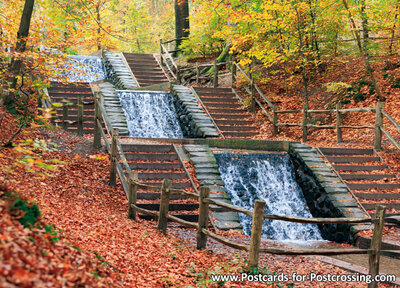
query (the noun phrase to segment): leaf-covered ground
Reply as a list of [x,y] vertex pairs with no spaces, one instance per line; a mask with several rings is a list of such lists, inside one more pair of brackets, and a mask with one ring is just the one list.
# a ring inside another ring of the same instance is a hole
[[[107,185],[109,169],[108,157],[101,152],[92,153],[90,139],[86,139],[60,131],[31,129],[18,136],[15,142],[17,147],[1,149],[0,166],[0,181],[6,184],[8,190],[14,190],[38,204],[42,213],[41,223],[51,223],[61,240],[51,243],[51,237],[41,228],[25,229],[8,215],[3,213],[1,220],[1,256],[9,262],[2,261],[0,272],[0,281],[12,283],[4,287],[13,287],[15,283],[22,287],[36,287],[32,281],[50,281],[48,275],[59,275],[50,279],[55,287],[67,286],[76,287],[80,280],[84,287],[99,287],[104,284],[113,287],[193,287],[218,286],[209,280],[209,275],[213,273],[238,273],[243,269],[245,256],[239,258],[223,249],[215,249],[214,253],[204,250],[196,250],[193,244],[186,243],[171,233],[166,236],[156,231],[154,222],[141,221],[137,222],[127,219],[127,200],[120,184],[114,188]],[[340,269],[305,257],[265,256],[263,262],[270,272],[290,272],[348,273]],[[262,287],[273,286],[268,283],[246,283],[246,287]],[[296,287],[316,287],[316,283],[296,283]],[[244,283],[226,283],[224,287],[242,287]],[[365,287],[364,283],[348,283],[348,287]],[[325,287],[326,283],[319,283],[319,287]],[[55,142],[61,146],[54,147]],[[11,132],[2,130],[6,134]],[[331,283],[335,287],[342,287]]]

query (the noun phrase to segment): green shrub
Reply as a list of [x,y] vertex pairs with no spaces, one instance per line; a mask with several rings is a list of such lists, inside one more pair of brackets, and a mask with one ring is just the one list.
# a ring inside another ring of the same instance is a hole
[[40,210],[37,204],[30,202],[25,201],[27,200],[22,200],[19,198],[16,199],[14,203],[11,204],[11,208],[10,211],[13,212],[17,211],[21,211],[25,212],[25,215],[21,218],[16,219],[25,227],[30,227],[34,226],[37,220],[41,214]]

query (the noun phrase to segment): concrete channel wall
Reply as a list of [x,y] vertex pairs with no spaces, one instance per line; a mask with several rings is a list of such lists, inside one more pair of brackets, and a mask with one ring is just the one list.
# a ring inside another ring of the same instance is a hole
[[[280,151],[289,153],[295,169],[295,177],[304,194],[309,210],[314,217],[355,217],[360,218],[367,217],[358,206],[357,203],[346,190],[344,185],[320,156],[318,152],[310,146],[295,142],[278,141],[245,140],[223,139],[204,139],[204,143],[188,144],[184,145],[184,149],[189,155],[191,163],[194,165],[196,174],[201,185],[208,186],[211,190],[211,197],[231,203],[231,201],[220,175],[216,161],[211,151],[214,148],[239,149],[256,150],[264,152],[273,151]],[[334,224],[330,225],[319,225],[323,238],[332,241],[355,244],[357,240],[357,234],[359,231],[373,228],[369,225],[361,225]],[[219,229],[241,229],[237,213],[225,211],[214,207],[210,209]]]
[[187,137],[193,138],[220,137],[211,119],[202,109],[198,103],[190,88],[184,86],[171,84],[171,93],[174,99],[175,107],[177,114],[178,118],[180,121],[182,130]]
[[[341,181],[333,172],[320,156],[318,152],[310,146],[297,143],[291,143],[289,151],[295,170],[296,179],[303,191],[309,210],[314,217],[323,217],[321,218],[338,217],[361,218],[367,217],[359,207],[357,203],[348,192],[345,185]],[[325,239],[342,243],[346,243],[355,244],[357,240],[357,233],[362,230],[367,230],[373,228],[369,225],[329,224],[331,225],[319,225],[320,230],[322,235]]]

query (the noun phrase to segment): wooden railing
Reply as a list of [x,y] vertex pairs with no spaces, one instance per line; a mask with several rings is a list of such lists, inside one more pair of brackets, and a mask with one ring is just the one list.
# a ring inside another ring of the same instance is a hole
[[[236,89],[236,84],[237,72],[240,72],[242,76],[243,76],[247,83],[243,83],[243,87],[250,97],[250,109],[254,114],[256,107],[256,103],[264,113],[269,119],[271,121],[273,121],[273,117],[271,113],[268,109],[277,110],[277,108],[264,94],[261,90],[255,83],[253,77],[248,75],[240,65],[234,61],[232,67],[232,88]],[[265,101],[267,108],[265,106],[261,101]]]
[[[258,264],[259,254],[264,253],[283,255],[333,255],[356,254],[369,254],[370,268],[369,273],[373,276],[379,274],[379,261],[380,255],[393,254],[400,254],[400,250],[381,250],[382,236],[385,221],[394,221],[390,217],[385,219],[385,207],[378,205],[376,209],[376,218],[314,218],[296,217],[268,214],[264,214],[265,201],[255,200],[254,210],[252,211],[217,200],[209,198],[209,188],[201,186],[199,194],[190,193],[179,189],[172,189],[170,180],[164,179],[161,187],[150,186],[139,182],[137,173],[131,173],[129,179],[129,218],[136,220],[136,212],[158,217],[157,228],[166,234],[168,220],[179,223],[184,226],[197,229],[197,248],[202,249],[206,247],[207,237],[210,237],[219,242],[235,249],[244,250],[249,252],[249,257],[248,262],[249,266],[254,266]],[[293,249],[269,247],[261,247],[261,241],[263,219],[277,220],[291,222],[313,224],[349,224],[372,223],[374,224],[373,236],[370,249],[347,248],[333,249]],[[253,218],[252,223],[252,230],[249,245],[238,243],[209,230],[208,219],[210,204],[218,206],[229,210],[247,215]],[[199,212],[198,223],[189,222],[168,214],[169,206],[169,200],[171,194],[178,194],[199,201]],[[159,211],[152,211],[139,207],[137,203],[137,194],[138,188],[145,191],[157,192],[161,192],[160,201],[160,207]]]
[[180,39],[175,39],[163,42],[161,38],[160,40],[160,63],[162,68],[165,69],[166,67],[167,72],[180,84],[181,82],[180,69],[173,58],[171,54],[172,53],[178,51],[169,51],[165,45],[166,44],[170,43],[175,42]]
[[[51,122],[57,126],[61,125],[63,130],[68,130],[68,126],[72,124],[77,124],[77,131],[78,135],[83,136],[84,114],[84,108],[83,108],[85,104],[91,104],[83,102],[83,96],[78,94],[77,98],[77,102],[78,114],[77,121],[73,121],[69,119],[69,107],[74,106],[74,104],[66,100],[65,100],[60,103],[62,106],[62,115],[61,119],[58,119],[56,113],[52,114]],[[53,109],[59,103],[53,103],[50,98],[48,94],[47,89],[43,89],[41,93],[41,101],[39,102],[39,106],[48,109]]]
[[[94,129],[94,137],[93,144],[94,148],[101,148],[101,139],[103,139],[106,148],[110,155],[110,179],[109,184],[112,186],[116,186],[116,174],[118,173],[120,180],[127,197],[128,197],[129,186],[127,180],[125,176],[131,174],[131,170],[122,149],[122,147],[118,137],[120,131],[116,128],[113,128],[112,124],[101,101],[101,92],[97,91],[95,93],[95,106]],[[102,124],[104,120],[105,127],[111,136],[111,142],[110,144]]]

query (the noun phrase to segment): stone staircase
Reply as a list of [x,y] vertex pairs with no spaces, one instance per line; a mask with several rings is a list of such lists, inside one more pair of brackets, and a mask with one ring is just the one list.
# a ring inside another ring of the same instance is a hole
[[101,100],[107,113],[107,115],[111,122],[112,128],[119,128],[119,136],[129,136],[129,131],[125,115],[120,103],[120,100],[115,89],[114,88],[113,84],[105,80],[104,82],[96,84],[102,96]]
[[195,87],[194,89],[201,101],[203,106],[208,112],[225,138],[249,138],[258,135],[258,128],[256,123],[252,118],[252,114],[244,108],[240,101],[233,92],[231,88],[211,88]]
[[121,53],[118,54],[110,52],[106,50],[103,52],[103,56],[107,74],[107,78],[113,81],[115,89],[128,90],[133,90],[139,86],[134,76],[130,70],[125,60],[125,59]]
[[[92,134],[94,130],[94,123],[93,119],[94,111],[94,97],[90,85],[87,83],[74,83],[64,84],[57,82],[52,82],[51,87],[47,89],[51,100],[54,103],[59,103],[61,104],[64,99],[73,105],[68,105],[68,118],[69,122],[68,126],[67,131],[77,133],[78,125],[78,100],[79,94],[83,96],[84,113],[83,118],[83,134]],[[55,107],[57,117],[56,122],[61,126],[61,121],[63,114],[63,107]]]
[[[138,172],[139,181],[149,185],[161,187],[163,179],[167,178],[171,180],[173,189],[184,189],[190,192],[194,192],[193,186],[187,173],[174,146],[169,144],[122,144],[122,148],[128,163],[133,172]],[[187,221],[198,222],[198,203],[195,201],[186,197],[178,195],[171,195],[169,209],[172,215]],[[145,209],[159,211],[160,197],[160,193],[144,191],[139,189],[137,194],[138,206]],[[155,219],[151,216],[139,214],[142,219]]]
[[127,53],[123,53],[123,57],[124,56],[131,70],[140,86],[140,87],[144,87],[164,83],[170,81],[168,79],[155,58],[152,54],[143,54]]
[[[210,190],[210,198],[216,200],[224,202],[232,205],[230,197],[224,185],[225,185],[221,177],[216,160],[208,145],[196,145],[188,144],[184,145],[184,149],[190,158],[190,162],[194,165],[196,176],[199,181],[201,186],[208,187]],[[221,230],[227,230],[232,229],[241,230],[242,226],[237,213],[215,205],[210,205],[210,210],[214,219],[215,227]]]
[[358,198],[363,207],[372,215],[377,204],[381,204],[387,207],[387,215],[393,215],[400,214],[400,182],[397,176],[391,172],[389,167],[379,156],[373,149],[345,148],[318,148],[321,152],[332,165],[346,184]]

